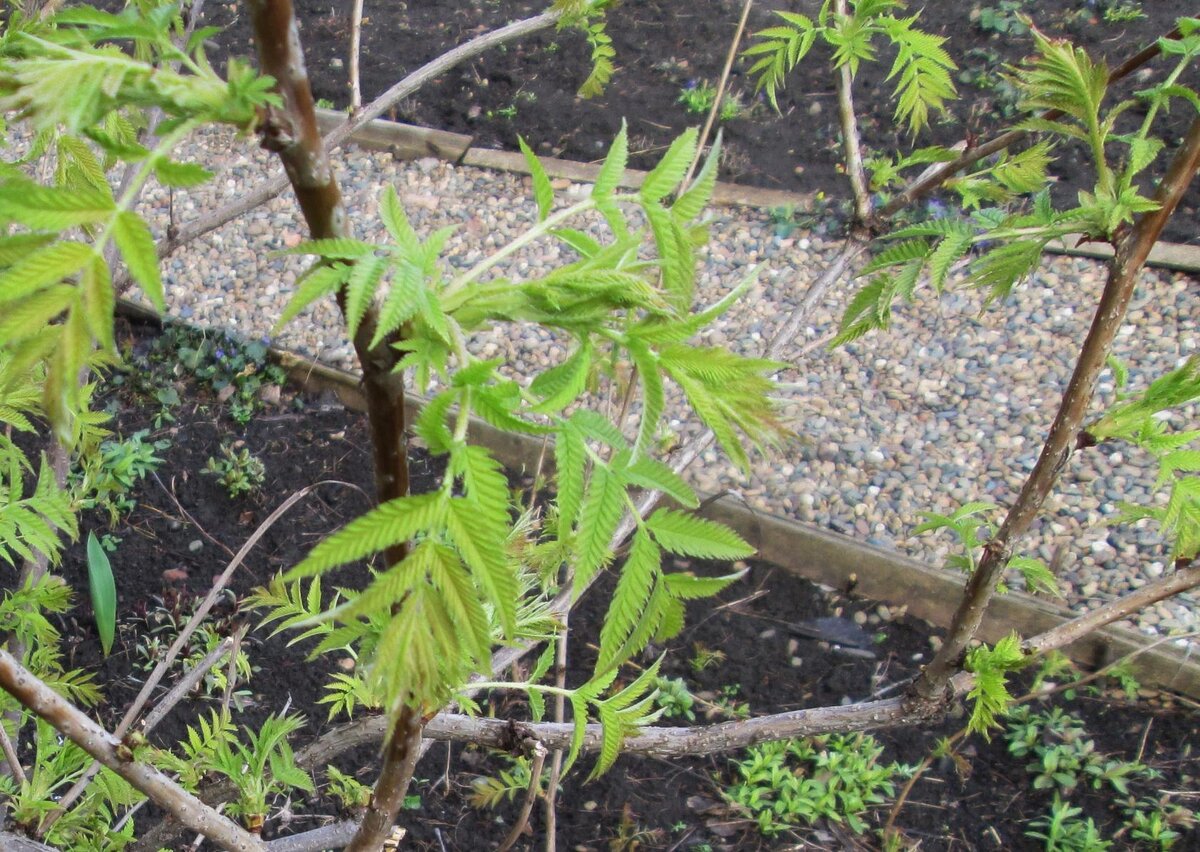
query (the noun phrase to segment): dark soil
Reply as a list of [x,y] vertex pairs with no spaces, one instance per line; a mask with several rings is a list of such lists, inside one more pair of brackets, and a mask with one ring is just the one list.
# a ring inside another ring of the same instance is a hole
[[[685,3],[674,0],[624,0],[610,12],[608,30],[617,53],[617,73],[603,96],[585,101],[575,94],[590,70],[590,49],[581,33],[547,31],[498,48],[436,79],[393,111],[397,120],[473,135],[477,146],[516,150],[519,133],[541,154],[588,162],[602,157],[624,118],[629,124],[633,167],[648,168],[685,127],[702,125],[705,114],[689,113],[679,98],[688,87],[717,83],[744,3],[738,0]],[[946,47],[959,66],[957,85],[962,98],[947,115],[914,140],[893,119],[890,54],[862,66],[854,86],[865,147],[883,153],[934,144],[952,145],[965,138],[986,139],[1007,128],[1013,119],[1013,91],[1000,77],[1004,67],[1033,52],[1033,37],[1017,23],[1014,12],[1028,13],[1047,35],[1066,37],[1114,66],[1172,28],[1187,4],[1161,2],[994,0],[979,3],[930,0],[910,4],[927,30],[950,37]],[[841,169],[840,131],[828,52],[818,45],[789,78],[776,113],[756,95],[745,59],[736,61],[729,86],[747,108],[740,117],[723,122],[725,146],[721,178],[751,185],[825,194],[832,199],[847,199],[850,190]],[[476,35],[541,11],[549,4],[509,0],[410,0],[404,3],[366,3],[361,56],[362,94],[366,103],[417,67]],[[296,0],[315,94],[342,108],[348,104],[349,1]],[[1060,147],[1056,193],[1062,203],[1073,203],[1079,189],[1092,189],[1083,149]],[[216,52],[254,55],[240,6],[205,7],[209,22],[229,28]],[[747,33],[780,23],[771,10],[817,14],[818,0],[781,0],[752,7]],[[1166,239],[1195,242],[1200,187],[1194,186],[1181,205]],[[1167,116],[1159,135],[1170,145],[1181,139],[1192,117],[1182,106]],[[1121,98],[1162,78],[1161,62],[1116,89]],[[1134,21],[1108,22],[1105,9],[1137,5],[1145,16]],[[1135,108],[1126,118],[1141,120]]]
[[[104,392],[117,435],[150,429],[150,439],[170,441],[162,468],[136,490],[137,507],[113,528],[99,512],[85,516],[85,529],[121,536],[112,560],[119,590],[120,633],[113,655],[102,661],[88,605],[83,547],[72,547],[61,568],[81,602],[62,622],[72,665],[94,672],[107,691],[100,719],[111,727],[140,687],[143,658],[138,651],[164,611],[185,616],[253,530],[288,495],[321,480],[348,482],[370,492],[369,455],[363,417],[345,411],[331,399],[283,394],[242,427],[231,419],[229,408],[213,391],[172,367],[170,352],[154,351],[152,329],[126,326],[119,334],[133,366]],[[746,578],[725,592],[717,603],[691,605],[686,630],[667,647],[666,675],[685,679],[691,692],[715,701],[726,687],[756,715],[895,694],[930,652],[931,626],[907,617],[880,621],[875,604],[816,586],[772,565],[753,563]],[[722,802],[721,786],[732,782],[731,755],[669,761],[625,757],[601,780],[584,784],[590,757],[564,783],[557,827],[561,849],[779,849],[796,842],[818,850],[874,846],[870,835],[856,838],[842,825],[823,823],[767,839],[742,815]],[[1051,794],[1034,789],[1025,762],[1007,755],[1003,736],[987,742],[977,737],[965,741],[961,774],[951,759],[935,762],[900,814],[896,826],[925,850],[1037,849],[1023,832],[1050,807]],[[1099,753],[1124,760],[1138,759],[1164,774],[1154,786],[1134,784],[1134,796],[1157,796],[1157,790],[1191,791],[1200,772],[1194,712],[1161,698],[1139,703],[1085,694],[1061,706],[1082,719]],[[402,816],[415,849],[469,851],[496,848],[517,808],[515,804],[480,811],[467,803],[474,778],[509,766],[507,760],[469,748],[435,746],[418,768],[414,808]],[[257,627],[246,643],[255,668],[239,723],[257,726],[268,713],[300,712],[309,720],[296,745],[330,728],[326,706],[316,703],[336,660],[305,661],[306,650]],[[230,584],[238,599],[299,559],[313,543],[365,509],[365,495],[343,485],[322,485],[266,534]],[[251,496],[232,499],[201,469],[222,443],[237,440],[266,463],[266,486]],[[793,634],[791,624],[830,615],[852,624],[856,613],[866,614],[867,648],[847,651]],[[963,726],[961,717],[922,729],[880,732],[886,760],[917,764],[941,738]],[[576,684],[586,679],[606,595],[590,593],[572,617],[576,653],[568,680]],[[1110,837],[1121,828],[1120,795],[1081,786],[1070,799]],[[199,716],[218,706],[219,695],[198,694],[174,710],[153,739],[168,746]],[[307,830],[338,809],[329,799],[293,801],[291,826],[268,821],[265,836]],[[176,421],[156,429],[144,393],[173,384],[183,402],[172,410]],[[377,770],[372,748],[343,755],[339,766],[371,784]],[[257,617],[227,602],[215,622],[219,634]],[[438,471],[437,461],[414,455],[414,490],[427,489]],[[701,648],[723,653],[718,664],[697,672],[689,663]],[[522,707],[497,697],[488,709],[500,718],[522,717]],[[335,581],[353,587],[365,579],[361,567],[338,575]],[[1192,829],[1177,848],[1200,848],[1200,832]],[[151,825],[158,817],[150,809],[138,817],[139,828]],[[532,838],[541,838],[542,816],[535,808]],[[728,572],[728,566],[688,565],[692,570]],[[870,814],[868,824],[877,827],[887,811]],[[705,706],[696,704],[697,721],[704,721]],[[1117,846],[1133,847],[1127,834]]]

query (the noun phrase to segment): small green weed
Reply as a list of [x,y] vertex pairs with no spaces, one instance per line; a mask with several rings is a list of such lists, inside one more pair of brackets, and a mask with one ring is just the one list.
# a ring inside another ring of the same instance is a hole
[[99,462],[92,470],[76,472],[75,479],[83,484],[90,496],[84,501],[85,508],[101,508],[108,512],[110,523],[115,525],[121,516],[127,514],[136,507],[136,501],[130,494],[141,480],[160,467],[164,460],[156,454],[171,447],[171,442],[164,439],[148,441],[149,430],[140,430],[124,439],[106,440],[101,444]]
[[1008,36],[1019,36],[1028,34],[1030,30],[1028,25],[1019,17],[1026,4],[1026,0],[999,0],[994,6],[985,6],[980,9],[975,22],[978,28],[987,33]]
[[723,793],[730,802],[748,812],[764,835],[773,836],[803,824],[811,825],[823,819],[845,824],[859,835],[868,829],[861,815],[895,795],[895,781],[910,776],[914,768],[897,763],[884,764],[879,760],[884,748],[871,735],[860,733],[767,743],[748,750],[746,758],[734,764],[740,780]]
[[1140,2],[1127,2],[1123,0],[1109,1],[1104,8],[1103,18],[1106,23],[1123,23],[1141,19],[1146,17]]
[[[689,114],[706,115],[712,110],[717,98],[717,89],[706,80],[691,80],[681,90],[677,102],[682,104]],[[738,93],[728,93],[723,97],[717,117],[724,122],[743,117],[749,112]]]
[[655,681],[656,691],[655,702],[663,710],[662,715],[667,718],[685,718],[690,721],[695,719],[693,708],[695,699],[682,678],[668,678],[658,677]]
[[245,426],[262,407],[262,391],[269,386],[282,386],[287,375],[279,366],[268,362],[268,340],[247,341],[227,333],[195,330],[180,326],[168,325],[156,341],[149,360],[152,367],[168,366],[177,376],[188,372],[216,394],[219,401],[227,403],[230,417]]
[[368,785],[362,783],[352,776],[341,772],[335,767],[331,765],[326,767],[327,785],[326,792],[337,800],[345,810],[352,812],[363,810],[370,803],[372,788]]
[[718,649],[711,649],[701,643],[695,643],[693,647],[693,654],[689,661],[689,665],[694,672],[699,673],[711,668],[717,667],[727,659],[725,653]]
[[1044,841],[1046,852],[1101,852],[1110,848],[1112,843],[1102,838],[1093,819],[1089,818],[1085,821],[1081,819],[1082,809],[1071,805],[1056,794],[1050,813],[1038,818],[1031,823],[1031,830],[1025,832],[1026,836]]
[[219,477],[219,481],[232,499],[258,490],[265,483],[265,464],[245,447],[235,451],[233,446],[222,444],[221,449],[222,458],[218,459],[213,457],[208,458],[203,473]]

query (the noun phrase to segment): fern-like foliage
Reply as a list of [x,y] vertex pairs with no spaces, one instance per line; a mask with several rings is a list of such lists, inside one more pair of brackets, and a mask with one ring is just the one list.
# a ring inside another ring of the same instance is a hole
[[[636,490],[661,490],[685,506],[696,506],[696,495],[678,475],[653,456],[666,410],[666,381],[674,381],[735,462],[748,463],[741,441],[769,444],[782,432],[771,401],[772,374],[780,365],[689,342],[752,285],[752,276],[719,304],[693,313],[697,249],[705,235],[696,222],[715,186],[719,140],[690,186],[679,186],[698,145],[695,129],[677,139],[635,193],[620,194],[629,150],[624,128],[614,142],[589,196],[562,207],[541,165],[526,145],[538,219],[527,232],[472,267],[449,274],[441,261],[449,228],[422,239],[409,224],[393,188],[384,188],[379,206],[389,239],[379,246],[348,239],[311,241],[290,250],[318,258],[298,286],[284,318],[293,317],[320,296],[342,291],[351,330],[373,309],[379,341],[400,334],[401,369],[411,370],[419,390],[437,389],[413,426],[430,451],[447,460],[441,488],[382,504],[313,548],[306,558],[254,600],[275,609],[267,619],[319,640],[315,653],[351,648],[363,665],[352,675],[338,675],[325,700],[334,714],[377,703],[392,711],[406,703],[430,712],[456,696],[472,674],[489,670],[494,642],[551,635],[556,628],[546,609],[546,595],[554,591],[519,563],[526,558],[546,577],[566,562],[579,589],[614,561],[613,536]],[[740,560],[752,552],[745,542],[721,526],[674,511],[659,511],[636,531],[603,625],[596,678],[574,695],[584,719],[596,712],[615,738],[644,716],[643,692],[604,697],[621,663],[654,639],[672,636],[683,627],[684,600],[718,592],[741,575],[707,579],[662,571],[662,553]],[[503,430],[553,436],[557,492],[544,526],[517,510],[506,477],[491,453],[467,442],[472,414]],[[468,334],[507,322],[533,322],[556,329],[572,341],[567,356],[522,384],[509,377],[501,359],[480,360],[467,347]],[[312,577],[403,544],[409,552],[397,565],[381,565],[366,590],[345,593],[331,608]],[[536,239],[555,239],[569,247],[578,258],[536,278],[515,281],[494,272],[501,262]],[[639,399],[633,425],[608,420],[584,404],[620,361],[630,369],[613,391]],[[609,238],[600,241],[570,225],[593,210],[609,224]],[[641,224],[629,217],[631,206],[641,211]],[[531,687],[534,712],[541,695]]]
[[[1148,505],[1122,504],[1121,521],[1154,520],[1171,543],[1172,560],[1190,561],[1200,555],[1200,450],[1190,446],[1200,439],[1200,430],[1171,430],[1165,414],[1182,406],[1194,404],[1200,397],[1200,359],[1193,357],[1182,366],[1156,379],[1139,395],[1125,395],[1085,431],[1096,440],[1120,440],[1130,443],[1148,453],[1157,461],[1159,470],[1155,488],[1170,487],[1169,495],[1165,505],[1154,503]],[[1124,369],[1118,366],[1117,373],[1124,385]]]
[[583,31],[591,50],[591,71],[578,90],[578,95],[584,99],[601,96],[615,72],[614,59],[616,55],[611,38],[606,31],[604,13],[612,0],[554,0],[552,8],[563,13],[558,25],[558,29],[573,28]]
[[895,15],[907,6],[898,0],[851,0],[848,15],[839,15],[833,9],[832,0],[825,0],[815,21],[807,15],[781,11],[774,12],[784,23],[755,33],[758,41],[746,49],[743,55],[754,60],[748,73],[757,78],[757,86],[777,109],[777,91],[784,86],[787,76],[820,39],[832,49],[835,67],[847,66],[854,76],[862,62],[876,61],[877,55],[876,39],[885,39],[895,48],[896,56],[888,75],[889,80],[895,79],[896,119],[915,133],[927,125],[931,112],[945,113],[946,101],[957,95],[950,73],[958,68],[942,46],[947,40],[914,27],[919,16],[900,18]]

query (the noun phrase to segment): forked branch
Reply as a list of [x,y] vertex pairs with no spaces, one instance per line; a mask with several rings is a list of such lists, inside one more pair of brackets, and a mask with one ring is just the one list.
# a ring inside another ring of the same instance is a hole
[[1200,166],[1200,118],[1196,118],[1189,129],[1155,195],[1159,208],[1143,215],[1119,245],[1109,269],[1107,281],[1089,331],[1038,460],[995,537],[986,546],[979,565],[972,574],[941,648],[914,687],[914,696],[921,701],[939,701],[978,627],[1011,555],[1011,548],[1036,518],[1076,444],[1076,440],[1113,341],[1120,328],[1146,258]]

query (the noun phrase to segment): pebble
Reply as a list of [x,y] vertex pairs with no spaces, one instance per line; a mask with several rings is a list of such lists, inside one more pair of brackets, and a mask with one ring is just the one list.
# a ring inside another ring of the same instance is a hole
[[[984,500],[1000,507],[986,517],[997,526],[1034,463],[1088,326],[1104,280],[1104,266],[1089,259],[1054,256],[1006,301],[987,305],[982,291],[949,285],[941,300],[926,290],[896,308],[890,331],[868,336],[832,352],[820,343],[837,330],[842,310],[857,288],[840,285],[821,299],[778,359],[792,366],[779,374],[782,411],[797,439],[757,461],[747,480],[712,450],[689,472],[694,486],[709,492],[735,490],[754,508],[808,521],[941,565],[952,543],[946,533],[909,534],[925,511],[948,513],[967,500]],[[1074,455],[1042,517],[1016,550],[1025,555],[1065,551],[1059,566],[1068,604],[1080,612],[1162,574],[1170,552],[1154,525],[1111,525],[1124,501],[1156,502],[1154,462],[1139,451],[1113,444]],[[431,157],[409,162],[352,147],[334,160],[337,176],[360,239],[380,240],[384,232],[374,213],[382,187],[395,185],[413,227],[422,237],[446,225],[457,226],[446,242],[444,272],[450,276],[511,241],[537,220],[528,177],[453,165]],[[293,292],[305,259],[274,254],[306,233],[291,195],[285,194],[173,255],[162,263],[168,305],[173,313],[194,322],[220,325],[247,336],[264,338]],[[768,212],[746,208],[711,208],[710,244],[698,251],[697,303],[704,306],[719,299],[754,266],[761,267],[756,285],[706,336],[745,354],[759,355],[837,251],[838,243],[820,233],[799,231],[779,240]],[[1190,279],[1182,273],[1147,270],[1113,353],[1128,366],[1134,390],[1200,352],[1200,317]],[[219,171],[217,181],[173,195],[176,225],[243,194],[267,174],[268,154],[228,133],[206,130],[176,153]],[[506,360],[523,378],[562,359],[570,341],[543,329],[506,327],[471,339],[472,350]],[[343,368],[355,367],[336,305],[327,299],[309,308],[273,342]],[[496,273],[532,278],[574,258],[573,251],[545,241],[524,247],[498,266]],[[1184,595],[1154,608],[1155,621],[1138,620],[1138,626],[1160,632],[1200,629],[1195,595]],[[169,194],[152,184],[144,195],[146,217],[159,237],[169,224]],[[667,396],[673,427],[684,439],[702,428],[673,387]],[[1091,416],[1113,401],[1117,392],[1106,370]],[[1172,414],[1170,429],[1189,428],[1198,412],[1188,407]],[[569,202],[587,188],[559,181],[558,203]],[[601,236],[597,219],[572,225]]]

